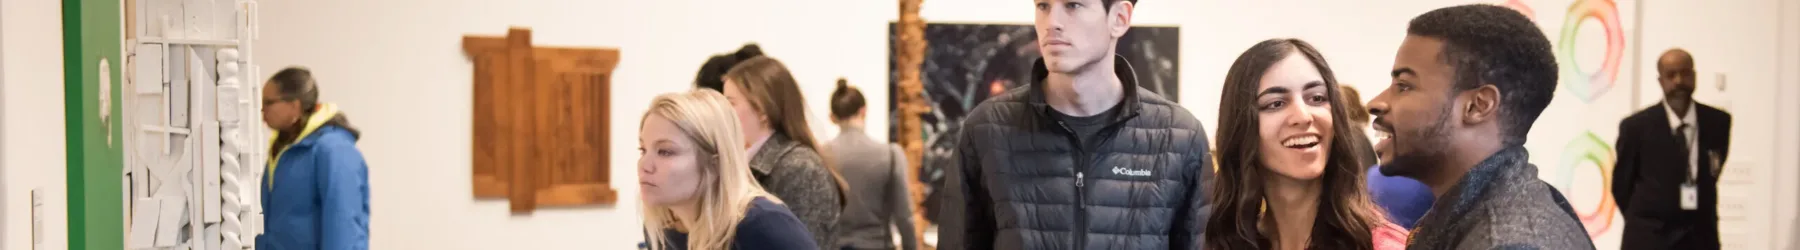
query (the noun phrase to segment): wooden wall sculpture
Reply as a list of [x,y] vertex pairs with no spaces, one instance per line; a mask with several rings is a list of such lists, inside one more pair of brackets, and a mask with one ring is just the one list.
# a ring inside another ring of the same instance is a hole
[[[894,53],[897,57],[899,74],[899,85],[898,104],[900,111],[901,124],[899,139],[908,160],[908,183],[915,211],[910,222],[915,224],[916,235],[924,237],[924,230],[930,227],[930,223],[925,219],[923,213],[927,209],[923,208],[925,184],[919,182],[918,174],[922,169],[924,150],[920,115],[930,111],[923,94],[923,85],[920,74],[927,43],[924,36],[926,22],[919,15],[923,0],[899,0],[900,10],[897,30],[899,39],[898,51]],[[927,249],[935,249],[931,246],[919,244]]]
[[474,63],[473,192],[475,197],[508,199],[512,213],[529,213],[539,206],[568,206],[613,204],[617,197],[610,185],[608,144],[610,78],[619,60],[619,50],[609,48],[532,47],[530,29],[513,28],[503,37],[467,36],[463,38],[464,51]]

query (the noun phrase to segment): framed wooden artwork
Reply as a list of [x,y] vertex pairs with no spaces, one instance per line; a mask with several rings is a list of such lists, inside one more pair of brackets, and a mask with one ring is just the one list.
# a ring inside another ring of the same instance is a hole
[[614,204],[617,194],[610,186],[608,146],[610,77],[619,60],[619,50],[610,48],[532,47],[530,29],[512,28],[505,37],[467,36],[463,38],[464,50],[474,63],[473,152],[473,196],[486,199],[508,199],[513,213],[528,213],[540,206],[573,206]]

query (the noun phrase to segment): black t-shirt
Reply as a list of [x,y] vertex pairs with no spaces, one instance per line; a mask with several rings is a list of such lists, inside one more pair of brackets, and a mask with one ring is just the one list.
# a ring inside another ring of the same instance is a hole
[[1102,140],[1100,133],[1103,129],[1114,121],[1120,110],[1125,105],[1115,104],[1113,107],[1093,116],[1081,117],[1070,116],[1052,108],[1051,111],[1053,115],[1061,125],[1074,132],[1078,139],[1079,147],[1084,151],[1092,151],[1098,148]]

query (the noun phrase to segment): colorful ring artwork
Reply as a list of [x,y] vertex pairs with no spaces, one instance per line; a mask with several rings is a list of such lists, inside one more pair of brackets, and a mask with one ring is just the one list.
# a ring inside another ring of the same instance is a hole
[[[1587,104],[1597,99],[1613,87],[1621,64],[1625,44],[1625,40],[1616,3],[1612,0],[1580,0],[1571,5],[1563,26],[1558,44],[1558,62],[1562,67],[1561,73],[1564,85]],[[1592,73],[1585,72],[1575,60],[1577,49],[1576,37],[1581,26],[1581,21],[1588,18],[1594,18],[1604,27],[1606,36],[1605,59],[1598,70]]]
[[1606,142],[1590,131],[1582,134],[1568,144],[1563,153],[1561,162],[1560,173],[1555,181],[1558,186],[1567,187],[1572,186],[1576,169],[1583,163],[1592,163],[1599,171],[1601,179],[1597,182],[1581,182],[1585,183],[1601,183],[1600,201],[1596,207],[1586,210],[1577,208],[1576,211],[1591,237],[1597,237],[1608,230],[1613,223],[1613,215],[1617,210],[1616,204],[1613,199],[1610,190],[1615,159],[1613,158],[1614,152]]
[[1521,0],[1508,0],[1500,5],[1514,10],[1519,12],[1525,16],[1529,19],[1533,19],[1535,22],[1535,14],[1533,9],[1532,9],[1526,4]]

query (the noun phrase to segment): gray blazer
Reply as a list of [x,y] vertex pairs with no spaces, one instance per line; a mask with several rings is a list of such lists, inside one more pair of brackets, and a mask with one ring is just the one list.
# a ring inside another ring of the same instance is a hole
[[906,179],[907,162],[899,147],[871,139],[862,129],[844,128],[839,136],[824,145],[832,156],[833,165],[838,167],[849,186],[849,203],[838,223],[839,246],[855,249],[895,249],[890,225],[897,227],[902,238],[902,249],[909,250],[917,249],[914,227],[911,220],[913,212]]
[[806,226],[808,231],[818,244],[820,249],[836,249],[835,228],[840,215],[844,207],[844,197],[818,151],[813,148],[794,141],[779,132],[770,136],[751,158],[750,167],[758,183],[782,201]]

